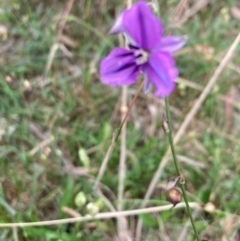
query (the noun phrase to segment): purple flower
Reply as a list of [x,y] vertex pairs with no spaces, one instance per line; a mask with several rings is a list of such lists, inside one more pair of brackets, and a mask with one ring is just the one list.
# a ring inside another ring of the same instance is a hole
[[129,9],[125,10],[119,17],[110,32],[114,34],[123,33],[127,38],[130,43],[128,45],[129,49],[117,48],[113,49],[109,55],[101,61],[100,68],[100,74],[102,83],[112,86],[119,86],[135,84],[140,73],[143,73],[144,77],[144,92],[146,93],[153,84],[156,87],[155,96],[163,98],[171,93],[174,89],[175,85],[174,80],[178,75],[178,70],[175,66],[175,62],[172,56],[173,52],[178,50],[183,47],[186,42],[187,38],[174,36],[163,37],[163,25],[155,16],[145,1],[139,1]]

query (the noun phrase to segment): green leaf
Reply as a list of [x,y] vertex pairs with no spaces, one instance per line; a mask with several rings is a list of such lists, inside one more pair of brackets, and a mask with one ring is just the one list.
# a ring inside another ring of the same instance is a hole
[[148,213],[144,214],[141,214],[140,217],[145,225],[152,228],[157,228],[158,226],[158,222],[151,214],[147,214]]
[[83,164],[84,167],[88,169],[90,165],[90,159],[85,149],[81,148],[80,148],[78,153],[79,155],[80,160]]

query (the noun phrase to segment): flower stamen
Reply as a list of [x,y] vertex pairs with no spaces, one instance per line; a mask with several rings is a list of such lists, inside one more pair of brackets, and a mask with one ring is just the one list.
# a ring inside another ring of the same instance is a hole
[[141,65],[147,62],[148,62],[149,57],[149,53],[141,49],[140,49],[136,51],[135,50],[134,54],[136,57],[136,63],[137,65]]

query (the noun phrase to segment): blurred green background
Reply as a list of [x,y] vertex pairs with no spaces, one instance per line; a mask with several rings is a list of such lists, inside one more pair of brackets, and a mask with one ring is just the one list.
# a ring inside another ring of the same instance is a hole
[[[112,134],[118,127],[121,119],[120,106],[121,88],[111,88],[100,83],[98,71],[100,60],[109,53],[113,46],[119,46],[119,37],[107,35],[116,17],[125,7],[124,1],[116,0],[75,0],[64,25],[62,20],[70,1],[64,0],[43,1],[39,0],[1,0],[0,7],[0,222],[29,222],[70,217],[61,207],[68,207],[83,215],[88,214],[87,203],[95,203],[100,211],[110,211],[92,187],[102,161],[111,142]],[[224,71],[179,143],[177,145],[177,154],[183,156],[181,166],[187,181],[186,186],[191,201],[197,201],[203,205],[207,204],[218,211],[213,213],[201,212],[196,214],[196,225],[201,234],[210,240],[221,240],[224,235],[230,240],[238,240],[240,183],[240,96],[240,46],[238,46],[235,55]],[[181,79],[170,99],[174,133],[178,130],[187,113],[201,93],[240,29],[240,8],[238,0],[214,0],[194,13],[197,2],[205,2],[189,0],[188,9],[183,12],[183,17],[192,10],[192,15],[179,27],[173,26],[171,19],[179,1],[175,0],[163,1],[159,0],[160,14],[165,26],[165,33],[171,32],[176,35],[189,35],[189,40],[185,48],[177,54],[176,59]],[[129,116],[127,128],[127,165],[124,206],[126,210],[140,208],[143,198],[151,179],[168,147],[168,141],[161,128],[161,121],[164,110],[164,101],[154,97],[153,92],[146,95],[141,93]],[[115,219],[85,223],[67,224],[49,227],[38,227],[18,228],[15,234],[11,228],[0,229],[0,240],[72,241],[77,240],[113,240],[117,231]],[[144,240],[176,240],[188,219],[186,212],[177,209],[159,214],[140,216],[144,224],[142,236]],[[116,201],[118,180],[119,146],[118,141],[102,181],[105,187],[102,191],[114,206]],[[176,178],[175,169],[171,160],[165,169],[150,203],[152,205],[166,204],[165,187],[169,179]],[[80,191],[86,199],[86,204],[76,205],[75,198]],[[131,86],[128,91],[128,101],[132,99],[138,86]],[[138,217],[130,217],[129,222],[135,224]],[[185,240],[193,240],[190,230]]]

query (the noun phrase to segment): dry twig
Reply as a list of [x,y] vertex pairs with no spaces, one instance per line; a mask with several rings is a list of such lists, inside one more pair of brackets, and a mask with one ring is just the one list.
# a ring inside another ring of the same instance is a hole
[[[123,205],[124,185],[126,169],[126,138],[127,130],[126,125],[126,121],[122,128],[121,133],[121,144],[120,153],[119,172],[118,193],[118,206],[117,204],[118,211],[122,211],[123,209]],[[118,239],[122,241],[129,240],[130,240],[127,219],[124,217],[120,217],[118,220]],[[123,121],[127,111],[127,87],[123,87],[122,90],[122,103],[121,107],[122,117],[122,121]]]
[[197,14],[200,10],[207,6],[211,1],[212,0],[198,0],[191,9],[187,11],[185,15],[180,20],[176,19],[178,20],[176,24],[173,25],[176,25],[178,27],[183,26],[188,20],[190,18]]
[[17,227],[12,227],[13,235],[13,237],[14,241],[19,241],[18,235],[18,231]]
[[[64,219],[52,220],[35,222],[15,223],[0,223],[0,228],[13,227],[23,227],[44,226],[50,226],[69,223],[84,222],[95,220],[99,220],[115,218],[123,216],[132,216],[146,213],[150,213],[166,211],[170,210],[171,207],[172,209],[172,204],[161,206],[147,208],[131,210],[124,211],[118,212],[111,212],[99,213],[94,216],[88,215],[81,217],[68,218]],[[194,202],[189,203],[189,204],[191,208],[201,210],[201,206],[198,203]],[[175,208],[176,209],[186,208],[185,207],[185,202],[184,204],[183,202],[178,204]]]
[[[127,155],[126,148],[127,123],[127,121],[123,124],[121,132],[121,144],[120,153],[119,172],[118,193],[118,201],[117,210],[122,212],[123,208],[124,186],[126,170],[126,159]],[[117,222],[118,238],[120,241],[124,241],[131,240],[130,236],[130,232],[128,229],[128,223],[126,218],[124,217],[120,217]],[[121,111],[122,117],[121,115],[122,120],[121,121],[123,122],[127,112],[127,104],[128,86],[123,86],[122,89]],[[128,0],[127,3],[127,8],[130,8],[132,4],[132,0]],[[125,42],[125,47],[127,47],[127,42]]]

